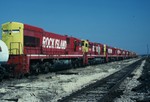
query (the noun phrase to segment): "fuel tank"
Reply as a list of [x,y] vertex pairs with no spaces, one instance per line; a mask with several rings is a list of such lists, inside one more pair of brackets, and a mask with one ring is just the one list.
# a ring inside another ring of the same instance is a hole
[[0,64],[5,63],[8,61],[9,55],[8,47],[6,45],[1,39],[0,41]]

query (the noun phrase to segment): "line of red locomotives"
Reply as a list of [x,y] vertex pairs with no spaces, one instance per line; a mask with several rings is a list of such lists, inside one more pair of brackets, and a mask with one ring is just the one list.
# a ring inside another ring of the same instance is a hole
[[96,64],[113,61],[121,60],[136,57],[136,53],[121,49],[112,47],[107,45],[95,42],[92,42],[88,40],[81,40],[81,39],[70,36],[65,35],[61,35],[45,31],[41,28],[25,24],[17,22],[8,22],[2,25],[2,41],[7,45],[9,52],[9,58],[7,64],[7,70],[11,70],[11,73],[12,71],[14,75],[22,75],[30,73],[46,73],[53,70],[59,70],[67,68],[74,68],[83,66]]

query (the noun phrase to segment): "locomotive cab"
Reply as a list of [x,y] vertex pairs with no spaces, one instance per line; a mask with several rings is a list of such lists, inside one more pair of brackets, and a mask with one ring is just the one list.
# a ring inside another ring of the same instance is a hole
[[22,23],[12,22],[8,22],[2,25],[2,39],[6,44],[9,50],[9,54],[12,55],[18,55],[23,54],[23,25]]
[[9,52],[9,59],[7,63],[9,64],[7,65],[11,65],[11,68],[13,71],[12,75],[13,74],[17,76],[22,75],[22,73],[26,73],[29,72],[29,69],[27,69],[28,64],[26,62],[26,58],[24,56],[24,33],[23,35],[24,31],[24,25],[22,23],[14,22],[8,22],[4,24],[2,24],[2,41],[7,45]]
[[89,44],[87,40],[82,40],[82,51],[83,53],[87,53],[89,49]]
[[88,56],[89,46],[89,42],[86,40],[82,40],[82,46],[83,58],[83,65],[88,65]]

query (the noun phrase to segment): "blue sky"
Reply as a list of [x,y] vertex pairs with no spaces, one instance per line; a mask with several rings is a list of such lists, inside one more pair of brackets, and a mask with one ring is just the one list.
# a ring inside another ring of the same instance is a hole
[[112,46],[137,52],[139,54],[147,53],[146,48],[147,43],[150,48],[150,0],[0,0],[0,24],[10,21],[15,21],[24,23],[40,27],[47,31],[53,32],[64,35],[66,34],[72,36],[82,39],[88,39],[94,42],[98,42]]

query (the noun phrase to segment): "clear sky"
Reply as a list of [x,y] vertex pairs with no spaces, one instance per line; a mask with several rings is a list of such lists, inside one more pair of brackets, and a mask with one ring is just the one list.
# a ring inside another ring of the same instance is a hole
[[11,21],[15,21],[24,23],[40,27],[47,31],[48,31],[64,35],[66,34],[72,36],[82,39],[87,39],[91,41],[106,44],[112,46],[137,52],[138,54],[142,54],[147,53],[146,47],[148,43],[150,49],[150,0],[0,0],[0,24]]

